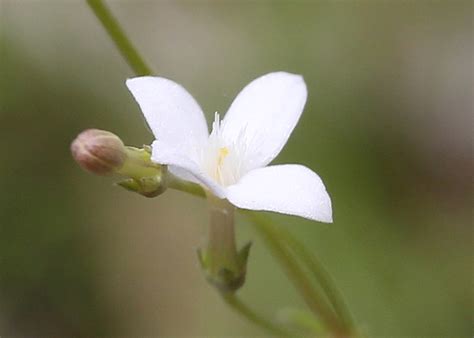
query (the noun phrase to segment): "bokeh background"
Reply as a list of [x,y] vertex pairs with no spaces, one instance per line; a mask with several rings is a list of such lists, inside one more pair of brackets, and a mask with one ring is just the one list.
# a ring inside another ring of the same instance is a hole
[[[305,164],[320,174],[333,198],[335,223],[327,225],[274,214],[274,220],[288,228],[322,259],[343,292],[361,328],[373,337],[398,336],[469,337],[473,335],[473,188],[472,184],[473,72],[473,1],[278,1],[149,1],[108,1],[111,8],[155,72],[183,84],[201,104],[209,119],[215,111],[224,113],[240,89],[251,80],[269,71],[284,70],[304,75],[310,94],[302,119],[276,162]],[[265,334],[230,311],[203,278],[194,251],[203,243],[207,219],[205,201],[172,190],[155,199],[146,199],[113,186],[114,179],[96,177],[81,171],[71,158],[68,145],[79,131],[92,127],[114,131],[129,145],[149,144],[153,138],[123,81],[133,75],[83,0],[0,0],[0,331],[0,335],[45,336],[261,336]],[[253,241],[247,283],[240,292],[243,299],[271,317],[285,309],[305,307],[246,219],[238,219],[238,242]]]

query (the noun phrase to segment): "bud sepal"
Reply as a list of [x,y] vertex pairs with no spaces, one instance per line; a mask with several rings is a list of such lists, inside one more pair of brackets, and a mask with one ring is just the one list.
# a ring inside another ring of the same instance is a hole
[[166,166],[157,164],[151,161],[151,147],[144,145],[142,149],[126,146],[127,159],[121,169],[117,173],[128,178],[116,184],[130,191],[138,193],[146,197],[155,197],[166,191],[168,185],[167,178],[168,172]]
[[129,191],[137,193],[149,198],[155,197],[163,193],[167,188],[162,175],[156,175],[158,176],[143,177],[138,179],[130,178],[124,180],[116,183],[117,185],[122,187]]

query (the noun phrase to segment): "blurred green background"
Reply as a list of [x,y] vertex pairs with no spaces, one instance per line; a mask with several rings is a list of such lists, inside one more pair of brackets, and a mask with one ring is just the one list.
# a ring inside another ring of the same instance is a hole
[[[473,30],[473,1],[349,1],[327,2],[295,1],[214,1],[108,1],[110,7],[156,73],[182,83],[197,98],[209,118],[216,111],[224,113],[240,89],[255,77],[278,69],[304,75],[310,95],[302,118],[277,163],[304,163],[321,175],[333,199],[335,223],[330,225],[274,214],[274,220],[288,228],[319,256],[340,286],[361,328],[373,336],[469,337],[473,335],[473,230],[472,226]],[[0,185],[0,335],[35,336],[261,336],[265,334],[228,309],[201,275],[194,250],[203,243],[207,219],[205,201],[172,191],[155,199],[145,199],[112,186],[114,179],[95,177],[80,170],[69,154],[69,144],[79,131],[92,127],[114,131],[129,145],[149,144],[153,138],[123,81],[133,75],[84,1],[0,0]],[[278,315],[279,309],[305,307],[250,225],[239,218],[238,242],[253,241],[247,283],[240,292],[243,299],[270,316]]]

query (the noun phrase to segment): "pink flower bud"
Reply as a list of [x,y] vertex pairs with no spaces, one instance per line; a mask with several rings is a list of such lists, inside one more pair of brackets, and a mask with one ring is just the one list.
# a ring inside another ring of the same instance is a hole
[[85,170],[98,175],[106,175],[114,173],[117,170],[121,168],[127,158],[125,146],[119,137],[112,133],[107,131],[96,129],[89,129],[80,133],[72,143],[71,146],[71,152],[76,162]]

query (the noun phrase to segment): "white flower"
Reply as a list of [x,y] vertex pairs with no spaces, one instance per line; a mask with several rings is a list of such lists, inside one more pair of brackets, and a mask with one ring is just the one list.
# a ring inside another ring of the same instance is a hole
[[127,80],[126,84],[138,103],[148,123],[156,138],[152,145],[152,161],[169,166],[169,170],[181,179],[197,183],[219,198],[226,199],[235,206],[244,209],[272,211],[299,216],[324,222],[332,222],[331,200],[319,176],[305,166],[293,164],[267,166],[279,153],[287,141],[303,110],[307,96],[306,84],[301,76],[283,72],[275,72],[260,77],[250,83],[239,93],[222,121],[216,112],[210,136],[201,108],[191,95],[180,85],[168,79],[157,77],[139,77]]

